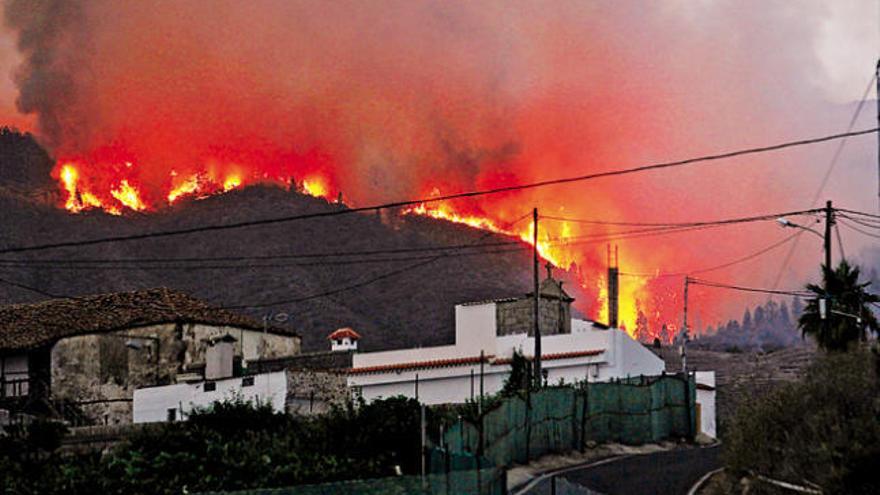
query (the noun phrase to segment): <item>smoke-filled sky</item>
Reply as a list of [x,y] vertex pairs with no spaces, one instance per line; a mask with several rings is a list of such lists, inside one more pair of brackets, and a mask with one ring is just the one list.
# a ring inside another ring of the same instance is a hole
[[[275,1],[154,2],[11,0],[5,4],[5,24],[0,41],[0,115],[5,121],[33,131],[57,159],[79,159],[100,176],[102,160],[131,161],[146,196],[160,197],[171,173],[186,174],[212,163],[234,163],[256,173],[322,172],[355,205],[573,175],[844,131],[871,77],[878,53],[878,4],[872,1],[575,1],[571,2]],[[810,208],[836,145],[825,145],[680,169],[538,190],[455,206],[502,220],[515,218],[534,204],[549,214],[626,221],[689,221]],[[743,256],[789,234],[775,225],[762,225],[620,243],[623,271],[688,270]],[[841,206],[875,212],[877,208],[876,137],[851,139],[820,200],[833,199]],[[759,260],[706,278],[757,286],[772,286],[785,249]],[[813,275],[821,246],[804,238],[780,286],[794,287]],[[850,254],[868,245],[866,238],[842,230]],[[864,110],[857,129],[875,125],[873,100]],[[605,246],[587,247],[581,257],[598,265]]]

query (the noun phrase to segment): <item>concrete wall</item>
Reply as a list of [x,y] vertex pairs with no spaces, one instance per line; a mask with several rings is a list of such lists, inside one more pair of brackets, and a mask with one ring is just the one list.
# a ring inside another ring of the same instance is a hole
[[[230,334],[238,340],[234,345],[235,356],[244,355],[245,359],[276,358],[297,354],[300,349],[299,338],[223,326],[216,327],[198,324],[162,324],[103,334],[94,334],[65,338],[56,343],[51,352],[51,380],[53,397],[78,403],[88,419],[97,424],[116,424],[130,422],[132,415],[131,403],[134,389],[176,382],[177,374],[204,367],[208,340]],[[139,349],[132,349],[127,343],[131,343]]]
[[[232,399],[237,397],[260,404],[271,404],[275,412],[283,412],[286,406],[287,384],[287,375],[285,371],[232,378],[210,382],[189,383],[136,389],[133,395],[133,422],[138,423],[167,421],[169,410],[174,410],[177,420],[185,420],[189,412],[198,407],[207,407],[215,402]],[[243,387],[243,380],[253,378],[253,385]],[[205,390],[206,383],[213,383],[216,387],[214,391]]]
[[[716,383],[714,371],[697,371],[695,375],[697,385],[696,397],[696,401],[700,409],[700,431],[705,434],[713,438],[717,438],[716,421],[716,396],[715,387]],[[704,386],[701,390],[700,384]]]

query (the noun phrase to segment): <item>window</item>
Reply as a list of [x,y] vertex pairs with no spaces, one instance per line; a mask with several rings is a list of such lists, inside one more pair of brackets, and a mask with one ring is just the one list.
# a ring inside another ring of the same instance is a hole
[[254,384],[254,377],[252,376],[246,376],[248,377],[243,377],[242,382],[242,387],[246,387],[253,386]]
[[171,409],[167,409],[167,414],[166,418],[168,422],[172,422],[176,421],[176,416],[177,410],[174,408],[169,408]]
[[216,389],[216,383],[214,382],[205,382],[204,385],[204,389],[203,387],[204,392],[208,392],[215,391]]

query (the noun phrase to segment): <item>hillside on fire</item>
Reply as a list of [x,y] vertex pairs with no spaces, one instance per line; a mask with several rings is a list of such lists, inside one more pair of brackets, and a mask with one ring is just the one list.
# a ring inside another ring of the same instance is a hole
[[[523,295],[530,290],[532,262],[529,248],[516,239],[433,218],[389,212],[344,215],[329,222],[316,219],[215,233],[209,232],[188,236],[185,243],[174,237],[52,251],[48,261],[45,252],[15,257],[24,261],[2,261],[2,277],[45,292],[41,293],[0,283],[0,298],[8,302],[26,302],[46,299],[47,295],[70,296],[165,286],[185,291],[220,306],[228,306],[259,319],[280,314],[290,315],[286,324],[302,334],[304,349],[325,350],[327,335],[338,327],[355,326],[364,335],[363,348],[370,350],[449,343],[453,337],[453,305],[464,302]],[[86,211],[74,216],[57,207],[58,194],[51,182],[5,175],[0,176],[0,248],[140,233],[337,210],[346,206],[274,185],[257,185],[202,199],[183,200],[159,212],[116,216],[100,211]],[[0,171],[13,170],[10,165],[22,160],[38,171],[52,168],[47,155],[30,137],[7,131],[0,143]],[[356,289],[341,289],[432,258],[437,259],[417,269]],[[559,271],[569,292],[582,303],[581,311],[589,311],[591,300],[570,277]],[[43,194],[21,195],[22,184]],[[448,250],[423,250],[439,246],[456,246]],[[368,253],[331,256],[327,253]],[[75,259],[95,262],[70,263]]]

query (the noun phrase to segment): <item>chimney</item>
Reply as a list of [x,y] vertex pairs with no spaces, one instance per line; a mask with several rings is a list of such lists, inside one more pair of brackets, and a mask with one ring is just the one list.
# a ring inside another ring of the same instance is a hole
[[335,331],[328,336],[331,346],[331,352],[344,351],[357,351],[358,341],[361,338],[360,335],[351,328],[345,327],[347,328],[341,328]]
[[613,328],[618,328],[619,302],[619,278],[618,255],[618,247],[614,246],[613,259],[610,245],[608,245],[608,252],[607,256],[608,266],[607,286],[608,302],[608,325]]
[[212,339],[208,341],[208,347],[206,350],[206,355],[205,380],[211,380],[229,378],[233,376],[234,346],[236,339],[227,333],[222,337]]

